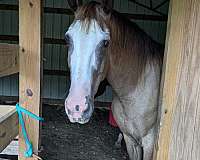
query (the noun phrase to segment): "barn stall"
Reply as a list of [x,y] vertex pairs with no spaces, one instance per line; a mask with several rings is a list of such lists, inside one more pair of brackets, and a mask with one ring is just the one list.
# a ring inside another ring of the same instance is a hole
[[[69,8],[66,1],[54,1],[46,0],[43,5],[39,1],[25,1],[21,0],[19,3],[19,36],[18,33],[18,1],[1,1],[1,33],[0,38],[2,43],[10,43],[19,44],[19,50],[20,56],[18,64],[16,57],[12,65],[8,65],[10,70],[6,71],[4,60],[1,63],[4,68],[1,71],[1,76],[9,75],[20,70],[19,79],[17,74],[1,78],[0,86],[1,102],[3,104],[15,103],[20,96],[19,101],[29,110],[38,115],[41,109],[41,96],[44,103],[48,105],[43,105],[43,115],[47,120],[44,124],[42,132],[42,138],[43,149],[41,149],[39,141],[39,123],[28,118],[24,121],[28,123],[27,131],[32,140],[35,153],[42,150],[43,154],[46,159],[82,159],[77,156],[76,148],[80,152],[81,147],[67,140],[81,128],[84,136],[90,127],[74,126],[68,123],[61,107],[56,107],[63,104],[63,100],[69,86],[69,75],[66,61],[67,57],[65,44],[63,36],[67,28],[72,21],[73,17],[72,12],[66,8]],[[170,7],[163,73],[163,83],[161,88],[162,120],[157,150],[157,159],[178,159],[182,158],[199,159],[198,148],[199,144],[198,131],[198,108],[198,74],[199,69],[198,62],[198,36],[199,30],[198,26],[199,2],[193,1],[184,1],[180,3],[178,0],[171,1]],[[157,41],[164,44],[167,19],[167,14],[169,2],[165,1],[155,1],[148,0],[144,1],[113,1],[113,7],[135,22]],[[100,140],[106,149],[103,153],[96,155],[100,151],[95,151],[93,146],[95,137],[90,137],[92,142],[88,143],[88,147],[93,151],[93,156],[83,149],[81,156],[84,159],[118,159],[126,158],[126,152],[117,154],[113,157],[107,153],[113,152],[112,144],[106,148],[106,143],[112,137],[114,140],[109,142],[114,144],[115,136],[115,131],[107,125],[106,131],[112,133],[109,139]],[[111,90],[108,88],[105,94],[97,99],[96,107],[108,107],[112,97]],[[106,125],[106,113],[97,111],[91,126],[94,126],[93,122],[99,125]],[[12,48],[17,48],[15,44],[7,47],[6,53],[11,53],[9,57],[17,56],[17,49],[12,52]],[[20,145],[19,149],[20,153],[19,159],[24,159],[22,152],[26,148],[20,135],[19,139]],[[50,144],[50,141],[54,142],[53,138],[59,137],[64,135],[64,139],[60,139],[63,143],[59,144],[54,143]],[[12,115],[16,115],[11,105],[10,114],[4,119],[9,120]],[[33,91],[33,97],[30,99],[26,93],[27,89]],[[62,132],[63,127],[65,131],[71,130],[70,136],[64,134],[69,132]],[[42,94],[40,92],[42,76],[43,80]],[[7,144],[15,135],[7,139]],[[97,132],[96,139],[101,138]],[[33,59],[33,63],[25,63]],[[23,64],[16,70],[19,63]],[[32,76],[31,80],[25,78]],[[54,104],[54,108],[48,106]],[[190,147],[184,147],[187,143]],[[42,60],[44,69],[42,71]],[[189,26],[193,30],[188,30]],[[8,123],[13,125],[13,121]],[[187,9],[188,14],[184,13]],[[34,35],[35,39],[30,38]],[[98,124],[99,120],[103,122]],[[97,127],[93,129],[98,131]],[[43,140],[47,139],[44,144]],[[73,156],[72,150],[75,152]],[[36,16],[32,17],[33,13]],[[55,119],[55,114],[58,119]],[[41,29],[43,25],[43,32]],[[42,39],[42,33],[44,38]],[[186,133],[192,131],[192,133]],[[75,139],[71,137],[71,140]]]

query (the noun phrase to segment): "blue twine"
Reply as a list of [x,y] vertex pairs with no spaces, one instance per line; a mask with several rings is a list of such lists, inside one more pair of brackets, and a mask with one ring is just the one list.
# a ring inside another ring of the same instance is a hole
[[44,121],[44,119],[34,114],[23,108],[19,105],[19,103],[16,104],[16,109],[18,114],[19,120],[19,124],[21,125],[22,131],[23,136],[25,141],[26,147],[26,151],[24,152],[24,156],[27,157],[32,157],[33,152],[33,148],[32,144],[29,139],[27,134],[25,126],[23,117],[22,113],[23,113],[29,116],[34,119],[38,120],[39,121]]

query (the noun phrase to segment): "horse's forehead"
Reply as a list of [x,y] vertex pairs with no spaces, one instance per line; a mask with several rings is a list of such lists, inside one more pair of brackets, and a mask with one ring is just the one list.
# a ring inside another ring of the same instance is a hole
[[[70,32],[74,35],[80,36],[89,37],[93,36],[98,37],[103,37],[108,35],[108,33],[103,31],[99,24],[98,24],[96,20],[90,20],[89,24],[84,24],[88,22],[83,22],[79,20],[77,20],[70,26],[69,31]],[[87,26],[88,25],[90,26]]]

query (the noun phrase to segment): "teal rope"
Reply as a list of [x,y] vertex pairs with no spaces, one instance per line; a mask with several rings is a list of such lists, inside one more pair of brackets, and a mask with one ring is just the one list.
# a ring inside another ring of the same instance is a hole
[[25,157],[32,157],[33,151],[32,143],[30,141],[27,134],[25,126],[23,117],[22,113],[23,113],[29,116],[34,119],[38,120],[39,121],[44,121],[44,119],[34,114],[23,108],[19,105],[19,103],[16,104],[16,109],[18,114],[19,120],[19,124],[21,125],[22,131],[23,136],[26,144],[26,150],[24,154]]

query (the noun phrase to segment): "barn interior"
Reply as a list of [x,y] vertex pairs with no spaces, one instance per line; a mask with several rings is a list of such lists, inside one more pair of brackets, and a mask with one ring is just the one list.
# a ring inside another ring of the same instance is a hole
[[[41,138],[41,157],[48,160],[65,159],[73,160],[88,159],[98,160],[102,159],[109,160],[118,160],[127,159],[127,154],[125,146],[123,141],[121,148],[116,148],[114,144],[117,139],[120,132],[118,128],[112,126],[108,123],[109,119],[109,107],[111,106],[112,98],[112,92],[111,87],[108,86],[103,94],[95,99],[95,106],[96,108],[91,121],[87,125],[83,126],[78,124],[70,124],[65,114],[64,107],[64,100],[68,93],[70,85],[70,80],[69,71],[67,63],[67,49],[64,38],[64,35],[69,26],[73,21],[74,16],[68,5],[67,0],[45,0],[43,6],[43,13],[44,11],[43,20],[43,82],[42,89],[43,109],[42,113],[45,120],[42,127]],[[167,23],[169,0],[113,0],[113,8],[134,22],[156,41],[164,45],[166,36]],[[18,44],[19,40],[19,25],[18,4],[18,0],[0,0],[0,43]],[[7,76],[0,77],[0,104],[17,104],[19,97],[19,77],[17,73]],[[7,151],[0,154],[0,158],[9,159],[17,159],[17,153],[8,153]],[[89,0],[83,0],[84,4]],[[13,144],[17,143],[17,138]]]

